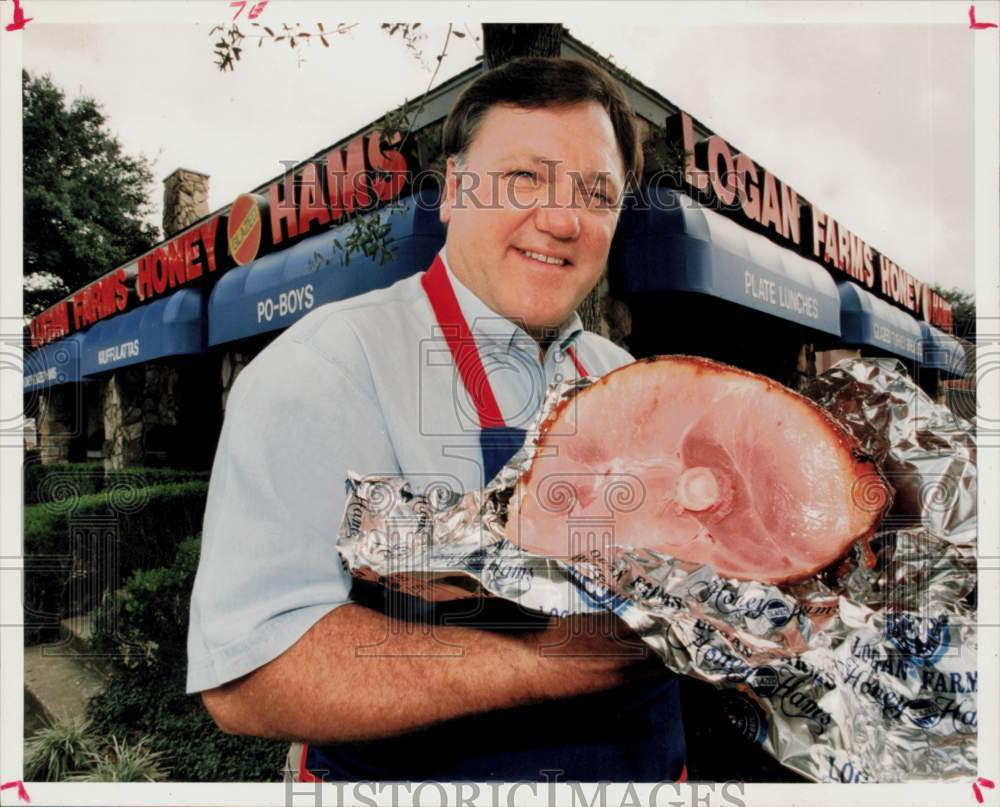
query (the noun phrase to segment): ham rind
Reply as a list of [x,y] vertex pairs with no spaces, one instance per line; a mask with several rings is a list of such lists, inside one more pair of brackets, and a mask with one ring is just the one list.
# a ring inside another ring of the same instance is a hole
[[508,538],[528,551],[566,559],[616,546],[651,549],[685,561],[711,565],[720,576],[779,584],[811,576],[840,558],[856,540],[871,536],[891,498],[891,491],[874,464],[863,455],[856,441],[819,406],[768,378],[704,359],[682,355],[642,360],[614,371],[558,405],[541,427],[533,462],[516,486],[508,508]]

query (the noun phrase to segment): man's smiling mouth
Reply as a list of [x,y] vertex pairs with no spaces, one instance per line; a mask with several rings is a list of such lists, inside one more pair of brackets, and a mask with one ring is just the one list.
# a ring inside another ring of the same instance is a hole
[[526,257],[542,263],[558,266],[565,266],[571,264],[568,260],[561,258],[530,250],[526,250],[515,247],[517,252]]

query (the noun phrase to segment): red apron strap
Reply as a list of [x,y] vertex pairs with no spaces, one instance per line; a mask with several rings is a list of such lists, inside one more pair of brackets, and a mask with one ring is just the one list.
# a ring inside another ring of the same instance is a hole
[[585,368],[579,359],[573,346],[568,346],[567,352],[572,360],[580,377],[586,377],[588,374]]
[[303,783],[310,783],[321,782],[322,780],[312,774],[307,765],[307,758],[309,749],[309,745],[304,743],[302,749],[299,765],[298,777],[297,781]]
[[[476,343],[464,317],[441,258],[437,254],[429,270],[422,275],[421,282],[430,302],[439,326],[443,331],[454,362],[462,378],[465,388],[474,403],[482,429],[502,427],[505,423],[480,357]],[[581,377],[589,375],[571,345],[566,350]]]
[[420,279],[433,309],[438,323],[444,333],[454,362],[462,378],[465,388],[473,402],[482,428],[486,429],[504,426],[505,422],[492,390],[489,380],[480,358],[476,343],[462,313],[442,260],[438,254],[430,268]]

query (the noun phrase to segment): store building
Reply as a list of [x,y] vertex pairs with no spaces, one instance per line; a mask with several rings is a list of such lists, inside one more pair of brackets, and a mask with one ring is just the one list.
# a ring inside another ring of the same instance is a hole
[[[481,69],[477,65],[443,84],[424,103],[408,138],[385,138],[373,124],[214,211],[207,210],[208,176],[180,169],[165,180],[165,240],[123,267],[118,267],[31,320],[24,369],[25,414],[35,420],[43,462],[102,458],[109,469],[144,463],[209,468],[231,385],[242,368],[281,331],[318,306],[385,286],[427,267],[445,238],[437,216],[435,178],[444,172],[439,133],[452,102]],[[923,283],[724,139],[566,33],[561,55],[597,62],[617,76],[644,128],[646,174],[622,215],[605,278],[580,310],[585,325],[626,347],[638,357],[670,352],[703,355],[768,375],[793,387],[847,355],[899,357],[922,386],[935,394],[940,380],[966,376],[964,347],[951,334],[951,307]],[[371,237],[367,251],[341,258],[360,214]]]

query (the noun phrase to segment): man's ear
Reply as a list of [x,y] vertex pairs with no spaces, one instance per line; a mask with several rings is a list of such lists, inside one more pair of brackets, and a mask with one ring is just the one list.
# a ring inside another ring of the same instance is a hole
[[447,225],[450,221],[451,215],[457,196],[457,185],[458,181],[457,170],[457,165],[454,158],[449,157],[447,163],[443,196],[441,202],[439,210],[439,217],[442,223]]

